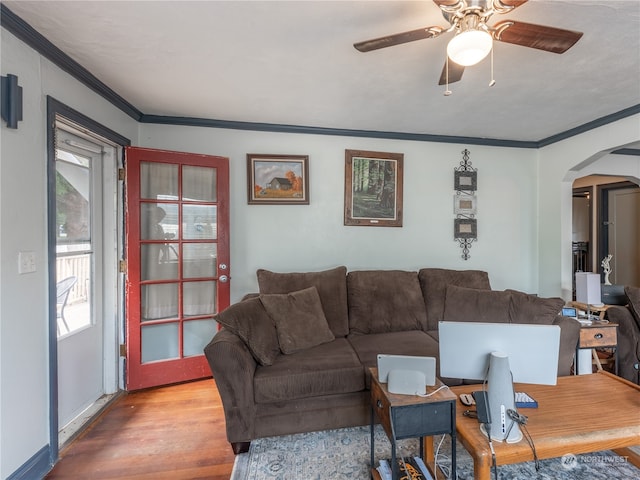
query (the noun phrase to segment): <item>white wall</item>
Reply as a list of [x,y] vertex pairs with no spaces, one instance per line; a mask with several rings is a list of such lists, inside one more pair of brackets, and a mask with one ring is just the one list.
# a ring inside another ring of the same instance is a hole
[[[478,242],[473,244],[469,261],[461,260],[461,248],[453,241],[453,172],[462,159],[463,145],[311,135],[264,133],[157,125],[141,125],[141,144],[149,147],[226,156],[230,158],[231,208],[231,251],[232,301],[257,288],[255,272],[260,267],[277,271],[298,271],[319,270],[343,264],[350,269],[401,269],[414,270],[424,266],[488,270],[493,288],[516,288],[534,292],[537,284],[536,152],[531,150],[470,146],[470,161],[478,170]],[[402,228],[343,226],[345,149],[355,149],[404,153],[404,222]],[[289,154],[308,154],[310,158],[310,206],[247,205],[246,153]]]
[[[0,478],[4,479],[20,467],[49,443],[49,404],[48,293],[46,153],[46,96],[51,95],[64,103],[134,141],[137,141],[137,123],[104,100],[53,65],[2,28],[1,35],[1,75],[14,74],[23,90],[23,121],[19,122],[18,129],[8,129],[3,121],[1,129],[0,192],[0,461]],[[36,272],[19,275],[17,259],[19,251],[33,251],[36,257]]]
[[609,152],[640,140],[640,115],[635,115],[545,147],[539,150],[540,178],[540,220],[539,239],[541,252],[539,266],[540,285],[539,289],[540,295],[553,295],[562,292],[562,298],[571,299],[572,279],[571,227],[572,223],[572,186],[575,179],[586,175],[601,174],[621,176],[637,183],[640,178],[640,156],[609,155]]

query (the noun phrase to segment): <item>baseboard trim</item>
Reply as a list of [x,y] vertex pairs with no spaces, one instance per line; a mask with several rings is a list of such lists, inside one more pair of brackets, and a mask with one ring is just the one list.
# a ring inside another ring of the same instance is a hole
[[7,480],[32,480],[38,478],[43,478],[50,470],[52,466],[50,459],[50,445],[47,445],[42,448],[33,456],[13,473],[7,477]]

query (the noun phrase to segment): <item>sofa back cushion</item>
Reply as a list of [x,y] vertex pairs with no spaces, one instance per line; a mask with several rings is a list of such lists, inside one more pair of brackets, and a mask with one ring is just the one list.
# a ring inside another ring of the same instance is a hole
[[553,324],[565,303],[563,299],[558,297],[544,298],[514,290],[507,290],[511,295],[511,301],[509,311],[509,315],[511,323],[531,324],[545,324],[549,325]]
[[425,304],[427,315],[428,330],[437,330],[438,326],[438,322],[444,319],[445,299],[447,285],[455,285],[468,288],[490,290],[491,288],[487,272],[476,270],[455,270],[436,268],[425,268],[418,271],[418,276]]
[[443,321],[470,322],[510,323],[510,317],[509,315],[511,296],[510,292],[487,290],[481,290],[473,288],[462,287],[450,284],[446,288],[445,303],[444,308]]
[[379,333],[413,330],[426,330],[426,312],[418,278],[416,272],[393,270],[349,271],[347,279],[350,332],[362,334]]
[[328,325],[335,337],[345,337],[349,332],[349,326],[347,302],[346,267],[341,266],[329,270],[318,272],[294,273],[279,273],[261,269],[257,271],[259,290],[261,294],[284,294],[298,291],[311,287],[316,287]]
[[628,300],[628,306],[639,328],[640,328],[640,288],[632,286],[625,286],[624,289],[625,294]]

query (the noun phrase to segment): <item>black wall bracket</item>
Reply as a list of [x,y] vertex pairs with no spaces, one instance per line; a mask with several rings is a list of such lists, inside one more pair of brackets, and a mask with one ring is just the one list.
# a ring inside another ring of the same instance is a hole
[[22,108],[22,87],[18,85],[18,77],[9,73],[7,76],[1,76],[1,83],[0,93],[1,97],[1,116],[3,120],[7,122],[7,128],[18,129],[18,121],[23,121]]

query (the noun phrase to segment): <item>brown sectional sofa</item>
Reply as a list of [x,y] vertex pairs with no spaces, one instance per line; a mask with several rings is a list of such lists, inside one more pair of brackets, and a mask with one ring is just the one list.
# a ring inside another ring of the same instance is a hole
[[[377,353],[439,357],[437,323],[442,320],[558,324],[561,328],[559,375],[570,375],[579,333],[579,322],[558,315],[565,301],[559,298],[545,299],[511,290],[492,291],[487,272],[424,268],[417,272],[393,270],[348,271],[344,266],[321,272],[297,273],[278,273],[262,270],[257,271],[260,294],[249,295],[215,317],[223,327],[204,349],[222,400],[228,439],[236,453],[247,450],[251,440],[262,437],[369,424],[370,417],[368,368],[376,365]],[[449,385],[461,384],[462,379],[442,379]]]
[[610,322],[618,324],[618,329],[617,336],[618,340],[617,349],[618,375],[637,384],[640,384],[640,375],[639,371],[640,365],[640,287],[624,286],[624,293],[626,297],[627,306],[611,306],[607,311],[607,318]]

